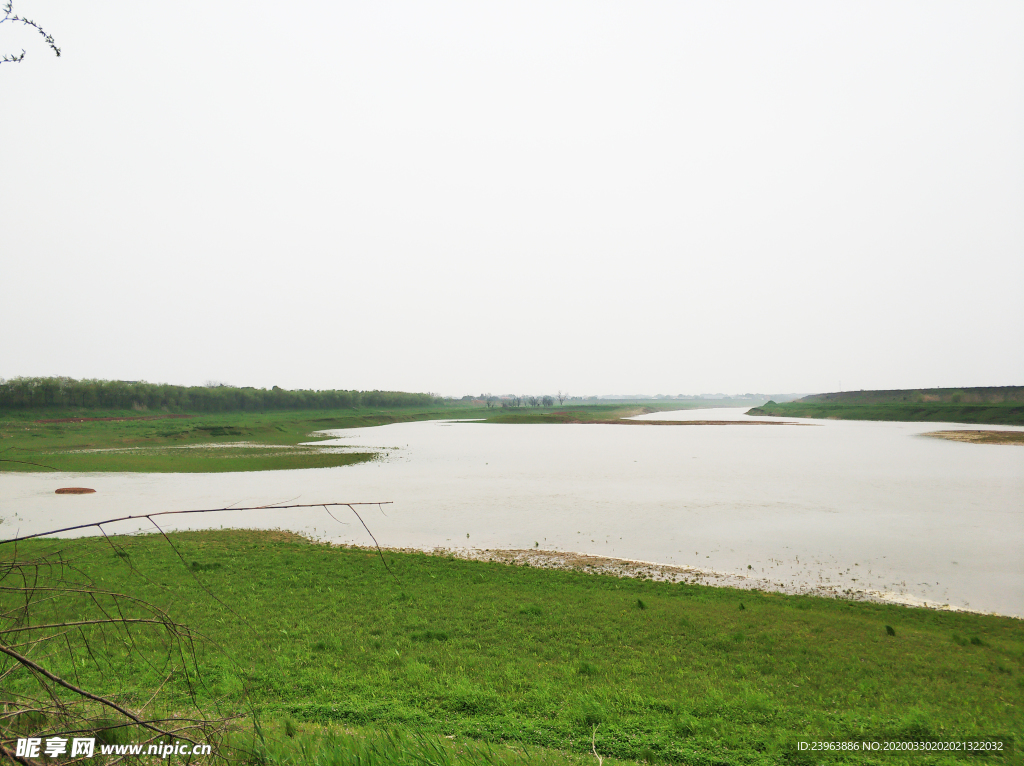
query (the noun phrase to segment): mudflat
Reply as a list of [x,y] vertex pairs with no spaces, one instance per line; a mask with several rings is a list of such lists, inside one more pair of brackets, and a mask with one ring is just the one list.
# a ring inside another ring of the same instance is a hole
[[949,430],[947,431],[939,431],[922,434],[924,436],[977,444],[1006,444],[1024,446],[1024,431],[971,430]]

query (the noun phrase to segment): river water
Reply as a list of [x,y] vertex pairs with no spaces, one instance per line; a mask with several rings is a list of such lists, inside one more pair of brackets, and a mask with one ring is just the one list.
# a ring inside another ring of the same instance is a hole
[[[791,420],[792,425],[508,425],[431,421],[332,432],[339,448],[379,450],[379,461],[341,468],[231,474],[0,474],[0,538],[140,512],[279,503],[393,501],[384,510],[360,509],[382,547],[550,549],[645,561],[755,578],[760,588],[855,590],[899,601],[1024,616],[1024,447],[953,442],[920,435],[933,430],[978,429],[977,425]],[[282,528],[337,542],[371,545],[369,536],[349,510],[335,510],[336,522],[323,509],[251,511],[161,518],[163,529],[215,527]],[[643,416],[648,419],[764,421],[735,410],[692,410]],[[154,530],[150,523],[132,521],[109,526],[108,533]],[[94,487],[96,495],[54,495],[54,488],[70,485]]]

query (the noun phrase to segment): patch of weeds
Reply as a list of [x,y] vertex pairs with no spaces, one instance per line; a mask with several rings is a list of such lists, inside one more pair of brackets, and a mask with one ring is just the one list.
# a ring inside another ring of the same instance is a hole
[[894,637],[896,636],[896,632],[892,626],[886,625],[885,628],[887,636]]
[[410,635],[411,640],[415,642],[423,642],[436,641],[443,642],[448,640],[449,636],[446,632],[429,630],[419,632],[415,632]]
[[699,723],[695,717],[687,713],[677,717],[673,722],[673,730],[676,736],[683,738],[690,737],[697,733],[699,729]]
[[544,614],[543,610],[540,606],[535,604],[533,604],[520,608],[519,613],[524,615],[537,616],[541,616]]
[[191,570],[196,571],[206,572],[219,569],[222,567],[222,563],[217,563],[205,564],[194,560],[191,564]]
[[95,722],[96,728],[94,734],[97,746],[102,745],[113,745],[126,744],[134,740],[133,734],[129,729],[129,727],[121,725],[113,719],[102,718]]
[[578,675],[591,676],[595,676],[599,673],[597,666],[587,661],[580,661],[577,671]]
[[958,633],[954,632],[952,635],[952,641],[959,646],[966,646],[970,643],[968,639]]
[[975,635],[970,638],[970,644],[976,646],[988,646],[979,636]]
[[29,732],[43,729],[48,720],[46,714],[40,711],[32,710],[24,712],[16,713],[9,719],[11,722],[15,731],[24,732]]
[[291,738],[295,737],[298,732],[297,726],[294,720],[290,716],[284,720],[284,731],[287,737]]
[[636,605],[638,609],[643,610],[647,608],[645,602],[641,599],[637,598]]
[[584,698],[580,703],[577,708],[575,717],[578,724],[588,731],[592,730],[592,728],[599,725],[607,720],[607,713],[603,706],[596,699],[590,698]]
[[909,740],[922,740],[932,737],[934,734],[930,719],[922,710],[912,710],[908,715],[903,718],[898,728],[898,735],[902,738]]

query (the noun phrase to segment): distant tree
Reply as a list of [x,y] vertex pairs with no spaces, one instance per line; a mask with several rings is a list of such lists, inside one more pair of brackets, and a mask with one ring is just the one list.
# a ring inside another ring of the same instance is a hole
[[545,395],[542,400],[543,406],[547,407],[551,407],[554,403],[554,399],[550,396]]
[[539,406],[539,402],[538,398],[534,396],[530,396],[527,400],[530,406],[535,407]]
[[556,396],[557,396],[560,406],[562,405],[567,398],[569,398],[569,394],[567,392],[563,392],[559,390]]
[[53,378],[17,378],[9,380],[0,379],[0,410],[52,407],[77,407],[91,409],[120,409],[143,408],[208,412],[329,409],[369,407],[426,406],[434,400],[430,395],[400,392],[328,390],[285,390],[275,386],[270,390],[247,387],[239,388],[217,383],[212,387],[198,386],[186,387],[134,381],[74,380],[66,377]]
[[[2,6],[3,16],[0,20],[0,25],[7,22],[18,23],[34,28],[44,39],[46,43],[54,52],[58,58],[61,54],[61,49],[56,45],[52,36],[45,32],[39,24],[32,20],[18,16],[13,11],[13,0],[9,0]],[[26,52],[23,48],[20,54],[0,54],[0,64],[7,63],[19,63],[26,57]]]

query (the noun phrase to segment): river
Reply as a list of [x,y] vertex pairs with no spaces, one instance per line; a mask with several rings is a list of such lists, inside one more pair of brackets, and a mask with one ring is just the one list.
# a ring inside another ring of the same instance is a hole
[[[897,601],[1024,616],[1024,449],[1016,446],[969,444],[921,436],[936,430],[980,427],[955,424],[790,420],[788,425],[504,425],[446,421],[428,421],[331,432],[340,447],[378,450],[380,460],[341,468],[226,474],[0,474],[0,536],[7,537],[133,513],[289,502],[392,501],[384,510],[362,508],[363,518],[383,547],[564,550],[685,567],[750,578],[753,585],[793,591],[819,589],[865,593]],[[339,543],[372,544],[351,512],[309,509],[252,511],[162,518],[163,529],[214,527],[281,528]],[[640,417],[659,420],[753,420],[738,410],[688,410]],[[54,495],[55,487],[79,484],[97,489],[96,495]],[[107,533],[154,530],[149,522],[125,522],[107,527]]]

